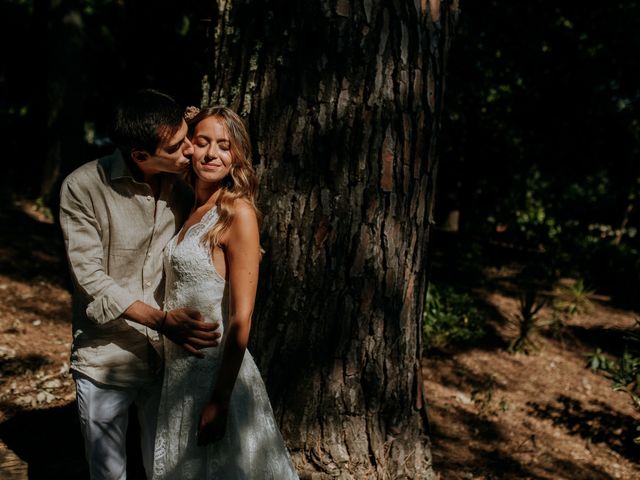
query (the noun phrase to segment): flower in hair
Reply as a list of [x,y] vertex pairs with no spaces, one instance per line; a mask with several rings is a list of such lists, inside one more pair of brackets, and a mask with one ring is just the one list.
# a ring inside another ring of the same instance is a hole
[[189,121],[190,120],[194,118],[200,111],[199,107],[193,106],[189,106],[185,109],[184,116],[185,120]]

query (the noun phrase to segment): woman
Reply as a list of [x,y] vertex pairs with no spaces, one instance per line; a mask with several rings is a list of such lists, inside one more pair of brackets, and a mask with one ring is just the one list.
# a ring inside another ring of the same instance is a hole
[[260,255],[258,213],[255,203],[257,180],[251,165],[249,136],[241,120],[230,108],[210,107],[196,114],[189,123],[194,152],[191,163],[197,204],[179,234],[170,241],[165,250],[166,293],[165,310],[183,306],[199,310],[209,322],[220,322],[223,336],[219,348],[204,349],[204,359],[195,358],[171,342],[165,342],[165,368],[155,448],[154,479],[291,479],[298,478],[276,424],[263,381],[250,353],[246,350],[257,286]]

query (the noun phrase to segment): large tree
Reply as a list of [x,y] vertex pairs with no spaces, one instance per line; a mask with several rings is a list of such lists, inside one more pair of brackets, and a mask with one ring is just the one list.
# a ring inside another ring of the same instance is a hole
[[276,414],[298,469],[305,474],[345,478],[428,478],[432,475],[421,371],[421,316],[427,284],[427,253],[446,58],[458,9],[456,1],[315,0],[306,2],[279,0],[220,0],[211,22],[211,69],[204,83],[203,103],[226,103],[246,117],[253,140],[255,166],[261,179],[260,206],[263,212],[263,269],[251,344],[268,387]]

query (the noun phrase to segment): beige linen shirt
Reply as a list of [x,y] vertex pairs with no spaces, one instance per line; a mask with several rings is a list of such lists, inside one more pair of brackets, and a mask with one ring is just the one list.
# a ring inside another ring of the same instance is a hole
[[156,331],[120,317],[124,311],[137,300],[157,308],[162,304],[164,295],[163,250],[168,241],[179,231],[193,203],[193,192],[177,175],[160,174],[160,193],[157,202],[149,185],[135,181],[120,152],[116,150],[113,154],[81,166],[66,178],[61,188],[60,221],[75,287],[73,295],[73,343],[71,355],[71,369],[100,383],[124,387],[142,385],[154,379],[160,367],[161,341]]

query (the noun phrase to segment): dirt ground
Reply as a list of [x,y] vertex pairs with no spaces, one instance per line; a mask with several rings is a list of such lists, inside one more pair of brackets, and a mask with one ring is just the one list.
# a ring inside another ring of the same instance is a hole
[[82,451],[82,442],[74,409],[75,393],[72,380],[68,373],[68,365],[71,336],[70,317],[70,296],[66,287],[67,281],[61,258],[61,238],[56,227],[33,209],[33,205],[19,203],[10,208],[5,207],[0,210],[0,281],[0,477],[10,479],[26,478],[27,469],[30,478],[43,478],[54,473],[65,473],[60,478],[81,478],[73,475],[73,471],[85,469]]
[[[600,348],[613,358],[621,353],[623,334],[634,326],[634,312],[613,309],[603,298],[587,311],[568,318],[563,327],[554,334],[536,336],[537,349],[528,355],[507,353],[508,342],[515,336],[515,327],[508,320],[514,317],[518,304],[509,287],[509,272],[488,271],[494,282],[474,293],[484,299],[492,330],[479,348],[431,352],[422,365],[428,402],[434,463],[440,479],[640,479],[640,447],[633,443],[639,418],[625,394],[612,391],[609,379],[586,368],[586,354]],[[73,383],[67,371],[71,336],[69,292],[60,236],[55,226],[27,204],[20,204],[0,210],[0,344],[0,478],[10,480],[28,478],[87,478],[79,426],[76,415]],[[541,314],[551,316],[549,308]]]
[[[622,355],[625,334],[635,327],[636,313],[612,308],[606,298],[594,296],[586,311],[565,317],[555,329],[542,329],[534,338],[535,347],[528,353],[508,353],[509,342],[517,336],[516,319],[519,304],[511,282],[511,272],[491,268],[485,273],[489,280],[488,285],[471,293],[485,303],[483,311],[489,318],[489,333],[479,347],[430,352],[422,363],[431,428],[432,453],[436,470],[443,479],[571,479],[575,480],[640,479],[640,446],[632,442],[640,433],[636,429],[640,419],[627,394],[612,390],[610,379],[587,368],[587,356],[598,348],[612,360]],[[542,325],[558,317],[550,305],[539,312]]]
[[[69,361],[71,342],[71,306],[70,285],[64,253],[62,237],[58,227],[29,202],[15,201],[13,205],[0,207],[0,286],[0,479],[9,480],[64,478],[82,480],[89,478],[75,402],[75,387],[69,372]],[[144,478],[138,443],[131,441],[127,447],[129,461],[127,466],[128,478],[135,480]],[[135,410],[131,410],[128,437],[133,440],[138,434]]]

